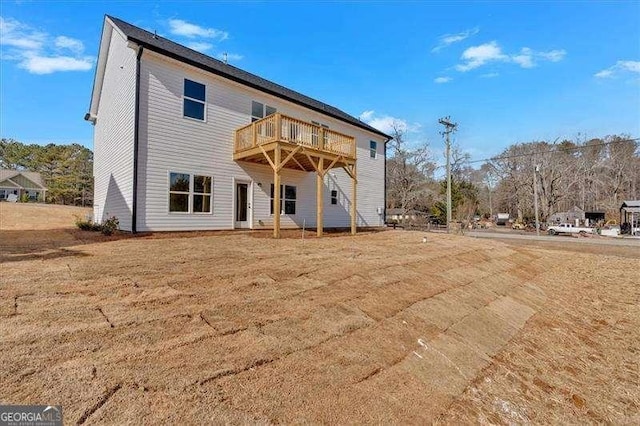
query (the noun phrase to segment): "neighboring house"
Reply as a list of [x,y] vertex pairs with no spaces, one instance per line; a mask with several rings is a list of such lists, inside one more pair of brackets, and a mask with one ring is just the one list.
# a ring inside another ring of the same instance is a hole
[[581,223],[596,224],[597,222],[605,220],[605,211],[585,211],[575,205],[574,207],[565,212],[558,212],[549,216],[548,222],[553,223],[577,223],[575,222]]
[[580,222],[584,221],[585,217],[585,211],[576,206],[564,212],[558,212],[553,214],[548,217],[548,222],[553,223],[575,223],[577,219]]
[[19,201],[25,193],[31,201],[44,201],[46,194],[46,188],[39,173],[34,172],[0,169],[0,200],[4,201],[12,194],[16,195]]
[[122,229],[130,231],[157,231],[274,228],[274,236],[279,236],[280,227],[317,227],[320,235],[322,227],[341,227],[378,226],[382,225],[385,200],[385,145],[389,136],[338,109],[107,15],[104,24],[90,110],[84,118],[94,124],[94,219],[99,222],[116,215]]

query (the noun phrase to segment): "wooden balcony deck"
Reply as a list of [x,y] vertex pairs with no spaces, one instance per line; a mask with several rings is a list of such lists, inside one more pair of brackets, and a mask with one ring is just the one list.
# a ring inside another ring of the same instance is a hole
[[355,138],[317,125],[278,113],[276,113],[236,130],[233,160],[238,161],[246,161],[267,164],[273,159],[272,153],[276,144],[282,148],[287,160],[281,167],[299,169],[310,172],[315,171],[314,158],[322,158],[333,165],[328,168],[341,167],[355,164],[356,156],[356,149]]
[[316,205],[317,235],[321,236],[323,232],[323,201],[324,177],[328,171],[334,168],[343,168],[351,178],[352,185],[350,209],[352,235],[356,233],[356,191],[357,187],[356,166],[356,138],[320,126],[278,113],[276,113],[236,130],[233,157],[234,161],[245,161],[269,165],[274,171],[274,238],[280,238],[280,194],[281,170],[285,168],[298,169],[309,172],[316,172]]

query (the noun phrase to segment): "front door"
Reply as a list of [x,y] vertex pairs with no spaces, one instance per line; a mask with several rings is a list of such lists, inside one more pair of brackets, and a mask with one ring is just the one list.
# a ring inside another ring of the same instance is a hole
[[248,217],[248,211],[250,207],[249,203],[248,190],[248,183],[236,183],[236,195],[235,218],[235,228],[249,228]]

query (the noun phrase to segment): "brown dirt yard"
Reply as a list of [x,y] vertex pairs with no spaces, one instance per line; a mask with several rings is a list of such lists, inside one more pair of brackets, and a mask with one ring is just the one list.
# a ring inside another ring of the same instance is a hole
[[0,366],[0,404],[61,404],[67,423],[116,424],[187,423],[495,423],[576,424],[593,423],[640,424],[640,248],[625,247],[623,257],[606,245],[583,252],[565,250],[562,243],[532,245],[432,234],[403,231],[376,232],[301,241],[297,231],[278,241],[250,233],[194,233],[107,237],[73,229],[73,215],[87,213],[80,209],[0,203]]

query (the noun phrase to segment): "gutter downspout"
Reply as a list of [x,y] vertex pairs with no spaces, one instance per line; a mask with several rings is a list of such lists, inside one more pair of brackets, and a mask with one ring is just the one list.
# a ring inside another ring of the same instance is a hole
[[387,194],[387,143],[392,140],[391,139],[387,139],[384,143],[383,145],[384,149],[384,189],[383,206],[382,221],[383,227],[386,223],[386,216]]
[[144,48],[139,45],[136,60],[136,72],[135,95],[134,131],[133,168],[133,185],[132,192],[133,190],[132,209],[132,225],[131,230],[133,234],[137,233],[137,200],[138,178],[138,162],[139,140],[139,129],[140,107],[140,77],[141,73],[140,70],[141,58]]

